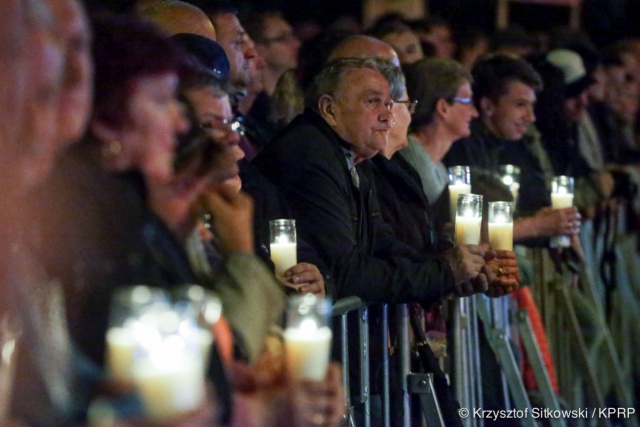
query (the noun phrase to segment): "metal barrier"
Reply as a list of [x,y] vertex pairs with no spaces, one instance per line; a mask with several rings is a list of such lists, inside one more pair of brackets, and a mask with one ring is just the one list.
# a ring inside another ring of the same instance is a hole
[[[604,246],[605,236],[598,236],[605,228],[586,223],[583,228],[582,238],[587,258],[578,272],[554,262],[546,249],[529,249],[528,259],[532,261],[534,276],[531,286],[548,338],[558,378],[560,393],[569,409],[592,408],[607,408],[609,394],[615,396],[619,408],[634,408],[632,373],[638,374],[637,353],[632,351],[633,340],[629,329],[623,337],[611,335],[611,320],[621,323],[632,322],[631,328],[640,326],[640,312],[632,310],[623,317],[618,316],[615,310],[621,310],[620,301],[627,299],[628,304],[638,304],[638,296],[629,290],[633,275],[629,273],[633,260],[624,265],[617,265],[617,293],[622,296],[611,300],[613,314],[608,317],[605,305],[607,299],[599,262]],[[483,407],[479,337],[484,334],[500,365],[505,394],[503,398],[505,407],[533,412],[509,338],[516,333],[532,368],[544,407],[552,411],[561,409],[560,400],[554,391],[527,312],[510,307],[510,298],[489,299],[482,295],[472,297],[451,299],[449,308],[452,341],[448,343],[450,359],[452,385],[461,407],[470,410]],[[363,427],[371,427],[371,385],[369,376],[370,348],[369,333],[381,334],[383,361],[383,383],[381,389],[382,426],[389,427],[392,421],[390,397],[390,370],[388,345],[389,323],[395,323],[398,362],[402,385],[403,426],[411,426],[412,394],[420,397],[421,412],[429,427],[445,426],[431,375],[411,372],[409,311],[406,305],[394,307],[395,318],[389,319],[389,306],[382,306],[381,330],[369,331],[369,306],[356,297],[336,301],[333,315],[339,317],[342,331],[341,347],[347,411],[347,425],[356,426],[352,398],[349,394],[349,345],[356,340],[348,336],[347,315],[357,312],[360,373],[360,400],[364,414]],[[600,334],[597,342],[586,336],[581,323],[582,309],[575,306],[577,293],[593,307],[593,324]],[[483,427],[484,420],[470,416],[462,420],[465,427]],[[550,418],[548,423],[554,427],[566,427],[567,421],[561,418]],[[637,416],[619,420],[625,426],[638,427]],[[536,426],[538,421],[531,417],[520,420],[523,426]],[[611,426],[613,421],[607,417],[596,420],[598,425]],[[588,425],[589,420],[572,420],[576,426]],[[626,357],[621,359],[621,349]]]

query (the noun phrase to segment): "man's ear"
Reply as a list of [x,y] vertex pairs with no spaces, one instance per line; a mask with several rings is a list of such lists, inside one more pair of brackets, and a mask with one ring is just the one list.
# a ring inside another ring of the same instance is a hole
[[435,108],[436,113],[440,116],[445,116],[449,110],[450,110],[451,106],[445,99],[441,98],[439,98],[436,103]]
[[483,116],[489,117],[493,116],[495,110],[495,106],[494,102],[490,99],[486,97],[482,97],[479,104],[480,108],[480,112],[479,113]]
[[325,94],[326,95],[322,95],[318,101],[318,108],[320,113],[323,118],[331,127],[335,127],[337,125],[337,121],[335,115],[335,103],[333,98],[329,95]]

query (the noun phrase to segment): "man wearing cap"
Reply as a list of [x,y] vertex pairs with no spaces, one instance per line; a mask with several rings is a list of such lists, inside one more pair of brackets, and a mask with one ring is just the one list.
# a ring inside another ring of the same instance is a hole
[[[553,106],[549,105],[555,116],[547,115],[541,123],[541,130],[543,134],[543,141],[548,152],[556,175],[566,175],[576,177],[576,195],[575,204],[593,213],[593,206],[611,195],[615,183],[610,173],[594,169],[587,161],[584,153],[592,147],[601,150],[597,132],[587,112],[589,102],[588,89],[596,81],[586,71],[582,59],[576,52],[566,49],[556,49],[546,54],[546,60],[561,71],[559,75],[562,80],[563,88],[560,94],[561,99],[551,99]],[[553,110],[554,106],[561,111]]]

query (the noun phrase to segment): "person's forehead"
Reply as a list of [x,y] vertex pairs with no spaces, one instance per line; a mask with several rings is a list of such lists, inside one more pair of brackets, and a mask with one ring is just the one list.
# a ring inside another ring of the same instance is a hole
[[523,99],[536,100],[535,89],[521,81],[514,80],[507,83],[506,87],[506,91],[504,95],[499,98],[501,99]]
[[230,13],[226,13],[218,16],[215,20],[215,26],[218,33],[219,37],[235,37],[244,34],[244,29],[241,24],[236,15]]
[[281,17],[277,16],[270,16],[265,19],[264,23],[265,33],[287,30],[291,30],[292,28],[286,20]]
[[368,93],[366,94],[379,93],[388,96],[390,89],[389,85],[385,77],[379,71],[369,68],[359,68],[348,72],[341,80],[337,90],[346,93]]

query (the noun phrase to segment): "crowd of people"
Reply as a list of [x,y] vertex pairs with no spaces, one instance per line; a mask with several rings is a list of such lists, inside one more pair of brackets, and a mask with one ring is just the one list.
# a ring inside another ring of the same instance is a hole
[[[557,33],[543,44],[519,32],[453,34],[446,21],[434,18],[412,23],[397,15],[383,16],[368,32],[325,31],[301,41],[285,18],[274,10],[241,14],[226,2],[210,2],[201,8],[178,0],[139,0],[130,15],[114,15],[99,10],[89,16],[79,0],[0,0],[0,81],[0,175],[5,189],[0,193],[2,249],[0,261],[0,426],[140,425],[337,426],[345,421],[345,395],[350,394],[358,425],[366,414],[355,377],[345,391],[339,363],[331,363],[323,380],[296,379],[286,373],[281,329],[288,298],[300,294],[335,300],[355,296],[372,305],[368,328],[377,331],[383,318],[379,304],[408,304],[427,330],[446,331],[445,299],[480,294],[505,299],[535,284],[530,251],[548,247],[555,237],[569,236],[570,247],[552,249],[557,264],[585,265],[580,225],[615,207],[637,214],[640,150],[637,122],[640,115],[640,40],[627,40],[600,51],[582,33]],[[213,327],[214,342],[206,371],[207,395],[196,409],[174,419],[149,418],[136,398],[136,387],[109,374],[106,358],[111,301],[121,288],[139,284],[170,291],[190,283],[215,292],[222,302],[222,317]],[[473,194],[514,203],[513,251],[490,247],[485,223],[481,242],[456,245],[447,166],[470,166]],[[269,220],[295,218],[298,236],[297,263],[278,276],[271,258]],[[379,334],[371,333],[371,408],[375,426],[382,392],[381,352],[398,345],[394,330],[384,344]],[[434,374],[445,424],[461,425],[457,405],[435,355],[421,368]],[[553,210],[550,192],[552,179],[560,174],[575,178],[575,206]],[[509,164],[520,170],[518,194],[501,180],[502,166]],[[482,375],[486,387],[501,387],[498,364],[485,362]],[[358,348],[351,339],[349,375],[359,375]],[[392,426],[404,416],[399,401],[392,400]],[[395,371],[391,395],[402,391]],[[637,289],[628,304],[639,306],[640,294]],[[635,231],[636,221],[629,221],[629,235]]]

